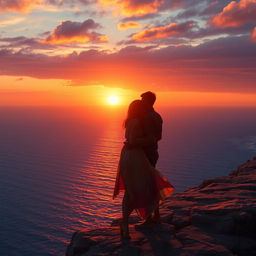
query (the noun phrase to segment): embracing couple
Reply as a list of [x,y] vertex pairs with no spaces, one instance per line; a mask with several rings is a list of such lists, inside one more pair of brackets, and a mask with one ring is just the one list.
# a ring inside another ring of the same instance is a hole
[[141,95],[142,100],[135,100],[129,105],[127,117],[124,123],[125,131],[125,141],[121,152],[117,174],[113,197],[114,198],[118,195],[120,191],[124,191],[124,195],[122,205],[122,220],[120,223],[120,229],[121,237],[125,239],[130,239],[129,233],[128,218],[134,209],[145,222],[141,225],[146,225],[160,222],[159,205],[166,197],[171,195],[174,190],[173,186],[155,168],[158,158],[158,142],[161,138],[162,134],[162,118],[153,108],[156,98],[155,94],[151,92],[146,92]]

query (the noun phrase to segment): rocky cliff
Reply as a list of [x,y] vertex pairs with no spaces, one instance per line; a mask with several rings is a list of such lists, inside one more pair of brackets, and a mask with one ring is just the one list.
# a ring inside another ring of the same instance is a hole
[[134,224],[138,218],[131,218],[130,232],[132,237],[131,241],[121,241],[117,221],[114,221],[111,227],[88,230],[83,230],[75,232],[67,249],[66,256],[101,256],[105,255],[150,256],[160,256],[164,255],[181,256],[256,256],[256,158],[238,167],[238,169],[227,176],[214,178],[206,180],[199,186],[189,189],[184,192],[176,194],[166,201],[161,210],[161,214],[162,224],[156,224],[149,229],[139,230],[134,228]]

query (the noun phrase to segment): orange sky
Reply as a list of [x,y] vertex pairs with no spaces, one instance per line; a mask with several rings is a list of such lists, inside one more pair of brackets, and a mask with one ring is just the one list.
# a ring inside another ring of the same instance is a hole
[[[35,105],[44,106],[103,106],[116,107],[114,106],[110,106],[107,100],[110,95],[117,95],[120,99],[119,105],[126,105],[134,99],[138,98],[143,91],[131,90],[119,88],[113,88],[101,86],[70,86],[68,82],[69,81],[53,79],[36,79],[27,77],[21,78],[6,76],[2,78],[4,83],[0,85],[0,106],[37,106]],[[210,92],[177,92],[155,91],[157,95],[157,101],[156,105],[161,106],[256,106],[256,94],[246,93],[232,93]]]

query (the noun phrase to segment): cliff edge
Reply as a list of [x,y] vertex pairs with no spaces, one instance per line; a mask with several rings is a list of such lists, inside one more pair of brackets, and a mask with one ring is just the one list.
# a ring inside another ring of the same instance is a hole
[[161,209],[161,224],[156,224],[149,229],[137,230],[133,227],[138,218],[131,218],[130,232],[132,239],[129,241],[121,241],[117,221],[114,221],[111,227],[82,230],[74,233],[66,252],[66,256],[104,256],[108,255],[115,256],[119,255],[136,256],[161,256],[165,255],[180,256],[256,256],[256,156],[252,160],[248,161],[227,176],[208,179],[204,181],[201,185],[176,194],[166,201]]

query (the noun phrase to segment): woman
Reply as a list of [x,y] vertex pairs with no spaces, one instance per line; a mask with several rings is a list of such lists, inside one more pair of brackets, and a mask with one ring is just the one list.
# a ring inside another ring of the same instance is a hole
[[129,105],[127,118],[124,123],[125,129],[125,135],[126,141],[121,153],[113,197],[113,199],[123,190],[125,191],[122,204],[122,221],[120,224],[121,237],[128,239],[130,238],[129,234],[128,219],[134,209],[142,219],[147,219],[154,211],[162,200],[173,192],[174,188],[150,163],[141,147],[151,143],[155,138],[151,136],[145,136],[143,133],[142,118],[145,113],[144,106],[140,100],[135,100]]

